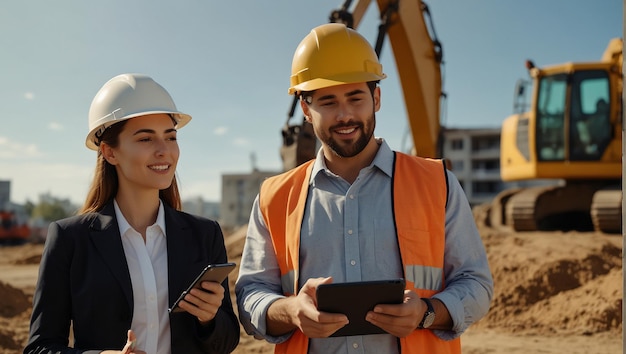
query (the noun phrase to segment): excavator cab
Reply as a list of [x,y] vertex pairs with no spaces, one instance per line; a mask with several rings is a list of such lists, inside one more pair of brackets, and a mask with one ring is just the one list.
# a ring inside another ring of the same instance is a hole
[[502,147],[501,166],[502,179],[506,181],[545,178],[570,179],[592,179],[621,178],[621,133],[620,129],[621,99],[616,93],[617,87],[615,74],[611,74],[611,67],[607,66],[594,68],[577,68],[575,63],[566,66],[540,70],[533,68],[534,87],[531,111],[511,116],[503,123],[501,149]]
[[[516,192],[506,191],[507,197],[502,203],[505,222],[518,231],[545,229],[594,229],[609,232],[621,232],[621,198],[617,199],[615,193],[621,193],[621,168],[622,43],[619,38],[610,42],[601,61],[582,63],[567,63],[541,68],[532,65],[528,66],[533,85],[530,109],[526,112],[515,114],[503,121],[501,137],[501,176],[504,181],[527,181],[549,179],[561,181],[561,186],[522,188]],[[609,195],[610,202],[603,197]]]

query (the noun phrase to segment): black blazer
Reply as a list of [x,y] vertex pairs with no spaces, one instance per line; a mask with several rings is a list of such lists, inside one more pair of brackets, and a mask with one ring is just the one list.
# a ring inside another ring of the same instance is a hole
[[[133,296],[130,276],[112,201],[99,212],[70,217],[50,224],[39,271],[39,278],[34,295],[29,340],[23,353],[97,353],[107,349],[120,350],[125,345],[133,314]],[[227,262],[227,258],[222,231],[217,222],[178,211],[165,205],[165,216],[167,243],[169,302],[170,306],[207,264]],[[170,314],[172,353],[229,353],[238,345],[240,329],[231,301],[227,278],[222,284],[226,290],[224,300],[214,320],[206,327],[201,326],[195,317],[186,312]],[[73,329],[74,344],[72,349],[68,347],[71,325]]]

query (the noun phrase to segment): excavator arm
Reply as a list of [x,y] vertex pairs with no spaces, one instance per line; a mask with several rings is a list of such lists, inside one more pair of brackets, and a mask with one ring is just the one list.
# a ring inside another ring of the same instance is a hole
[[440,137],[441,133],[440,102],[442,95],[442,76],[441,72],[442,56],[442,48],[440,43],[437,39],[432,27],[430,33],[427,27],[426,18],[430,19],[430,13],[428,7],[420,0],[377,0],[382,20],[387,22],[386,30],[391,46],[402,88],[408,121],[413,140],[414,149],[413,153],[419,156],[430,157],[441,157]]

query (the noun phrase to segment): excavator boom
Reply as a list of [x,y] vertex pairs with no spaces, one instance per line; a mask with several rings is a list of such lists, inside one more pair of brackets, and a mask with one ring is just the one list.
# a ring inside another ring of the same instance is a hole
[[426,5],[421,0],[401,1],[378,0],[377,4],[381,14],[389,16],[387,31],[393,52],[402,88],[408,121],[413,139],[414,154],[426,157],[441,157],[441,153],[439,143],[441,131],[440,114],[440,99],[442,95],[442,85],[441,68],[442,58],[441,45],[436,38],[432,37],[427,28],[426,19],[429,13]]

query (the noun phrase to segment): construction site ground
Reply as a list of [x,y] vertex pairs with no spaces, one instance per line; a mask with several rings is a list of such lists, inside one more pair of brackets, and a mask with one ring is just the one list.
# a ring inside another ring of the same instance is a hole
[[[494,229],[479,225],[488,256],[495,283],[495,291],[492,306],[487,316],[470,327],[462,337],[463,354],[522,353],[584,353],[607,354],[622,353],[622,236],[590,232],[538,232],[516,233],[502,229]],[[43,244],[30,243],[25,245],[0,247],[0,354],[20,353],[27,340],[32,301]],[[234,230],[224,230],[230,260],[239,263],[245,238],[245,226]],[[242,331],[240,344],[234,353],[272,353],[274,346],[252,338]],[[238,272],[237,268],[230,276],[231,292]]]

